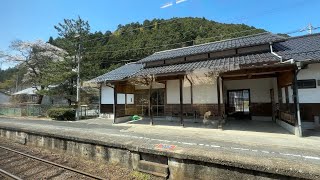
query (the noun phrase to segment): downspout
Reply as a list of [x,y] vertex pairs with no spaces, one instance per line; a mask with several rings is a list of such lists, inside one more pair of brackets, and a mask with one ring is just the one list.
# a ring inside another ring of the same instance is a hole
[[270,52],[274,55],[280,59],[280,63],[286,63],[295,64],[298,69],[296,70],[295,71],[293,82],[294,84],[295,97],[294,97],[296,101],[296,116],[298,124],[298,134],[296,134],[300,137],[302,137],[302,126],[300,112],[300,107],[298,91],[297,84],[297,76],[301,69],[301,64],[297,62],[296,62],[292,59],[287,60],[289,61],[283,61],[283,57],[273,51],[272,43],[270,41]]
[[284,62],[283,61],[283,60],[282,56],[281,56],[273,51],[272,43],[270,41],[270,52],[274,55],[278,57],[280,59],[280,63]]

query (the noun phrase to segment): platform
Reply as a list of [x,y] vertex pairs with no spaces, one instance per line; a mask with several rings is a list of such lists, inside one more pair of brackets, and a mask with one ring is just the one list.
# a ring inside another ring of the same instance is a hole
[[[248,131],[240,127],[236,128],[232,128],[223,130],[197,127],[188,127],[156,125],[152,126],[138,123],[113,125],[112,120],[98,119],[85,120],[74,122],[66,122],[47,120],[21,119],[11,118],[0,118],[0,129],[23,132],[93,144],[122,149],[137,153],[154,154],[166,157],[169,159],[175,159],[176,164],[186,160],[196,162],[207,163],[266,173],[274,173],[286,176],[290,176],[315,179],[320,177],[320,137],[313,136],[312,138],[299,138],[280,129],[274,132],[270,131]],[[261,129],[267,129],[267,126],[262,126]],[[169,162],[169,170],[172,163],[172,161]]]

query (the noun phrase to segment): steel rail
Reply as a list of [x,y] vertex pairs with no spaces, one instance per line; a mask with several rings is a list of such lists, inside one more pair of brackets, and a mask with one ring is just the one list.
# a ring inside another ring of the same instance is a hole
[[2,169],[0,169],[0,174],[1,174],[12,179],[18,180],[22,180],[22,179],[6,171]]
[[90,174],[79,170],[62,165],[52,162],[46,160],[30,155],[14,150],[6,147],[0,146],[1,149],[5,149],[5,150],[19,154],[26,157],[40,161],[51,165],[59,167],[63,169],[64,169],[81,174],[94,179],[102,180],[106,180],[106,179]]

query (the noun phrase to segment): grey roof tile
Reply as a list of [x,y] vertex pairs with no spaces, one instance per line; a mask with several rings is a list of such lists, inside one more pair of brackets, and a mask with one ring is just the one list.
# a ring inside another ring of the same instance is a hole
[[[224,68],[229,70],[256,65],[267,64],[271,64],[279,62],[279,58],[270,53],[259,53],[261,54],[256,54],[216,59],[210,59],[205,61],[201,61],[179,64],[168,65],[159,67],[147,68],[143,69],[143,65],[140,63],[153,59],[148,57],[136,63],[128,64],[121,67],[89,81],[97,82],[121,80],[129,77],[142,75],[176,73],[190,71],[203,68],[212,69],[219,69]],[[273,46],[275,51],[285,59],[292,59],[299,61],[316,60],[320,62],[320,34],[312,34],[314,35],[309,35],[290,38],[282,42],[275,42]],[[186,48],[166,51],[164,56],[162,51],[158,53],[163,57],[173,57],[180,53],[181,49],[185,53],[200,53],[199,47],[203,47],[200,45],[198,46],[193,46]],[[247,44],[258,44],[262,42],[267,42],[265,35],[263,34],[259,36],[265,37],[265,38],[251,37],[240,40]],[[212,43],[220,48],[225,47],[225,45]],[[208,44],[205,44],[203,48],[208,52]],[[229,43],[237,44],[238,40],[234,42],[226,42]],[[255,40],[258,42],[251,42]],[[168,54],[172,53],[172,55]]]
[[102,75],[95,78],[89,81],[90,82],[97,82],[112,81],[121,80],[126,78],[136,73],[141,69],[143,68],[143,64],[131,63],[122,66],[114,70]]
[[185,56],[203,53],[207,53],[211,52],[218,51],[235,48],[251,46],[261,44],[265,44],[271,42],[276,42],[283,41],[287,38],[267,32],[265,33],[261,33],[253,35],[236,38],[225,40],[214,42],[203,44],[192,46],[181,48],[169,50],[157,52],[139,61],[140,62],[147,62],[159,60],[175,58]]
[[221,69],[223,68],[229,70],[237,69],[243,66],[245,66],[256,63],[260,63],[271,64],[275,62],[279,62],[279,59],[277,57],[270,53],[262,53],[264,54],[260,54],[241,56],[224,58],[218,59],[214,59],[203,61],[193,62],[180,64],[176,64],[164,66],[148,68],[142,69],[137,73],[132,76],[142,76],[152,74],[159,74],[157,75],[163,74],[174,73],[192,71],[198,69],[205,68],[209,70],[217,69]]
[[291,59],[291,58],[298,61],[313,60],[320,60],[320,34],[318,33],[316,34],[301,36],[290,38],[286,41],[278,43],[275,43],[274,48],[278,51],[277,53],[282,56],[283,56],[284,59]]

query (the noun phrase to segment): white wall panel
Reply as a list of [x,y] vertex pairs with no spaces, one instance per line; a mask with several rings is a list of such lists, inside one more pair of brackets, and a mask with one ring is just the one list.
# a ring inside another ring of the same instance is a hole
[[179,84],[179,80],[168,80],[167,83],[167,93],[166,91],[167,99],[167,104],[179,104],[180,102],[180,95]]
[[[298,90],[299,96],[299,102],[302,103],[320,103],[320,86],[318,83],[316,87],[317,88],[305,89],[300,89]],[[320,80],[320,63],[316,64],[310,64],[308,67],[308,69],[302,69],[299,73],[297,78],[298,80],[309,79],[316,79],[317,81]]]
[[134,104],[134,94],[127,94],[127,104]]
[[261,79],[252,79],[240,80],[236,80],[224,81],[225,90],[247,89],[250,89],[251,101],[251,102],[256,103],[269,103],[271,102],[270,93],[270,89],[274,88],[273,87],[273,84],[274,78],[263,78]]
[[286,102],[286,92],[284,87],[281,88],[282,94],[282,103],[285,104]]
[[117,104],[125,104],[125,94],[119,93],[117,95]]
[[183,84],[183,104],[191,104],[191,86],[189,82],[188,80],[187,82],[186,78]]
[[101,94],[101,104],[114,104],[114,89],[110,87],[104,85],[103,87],[102,85]]
[[204,85],[206,84],[198,85],[194,85],[193,88],[193,100],[194,104],[217,104],[218,102],[217,92],[217,88],[216,83],[214,84],[210,84]]

